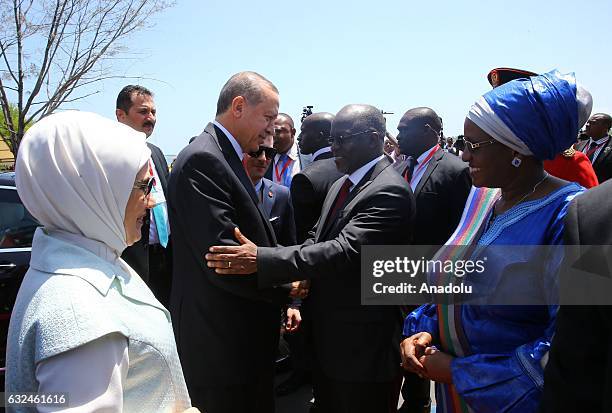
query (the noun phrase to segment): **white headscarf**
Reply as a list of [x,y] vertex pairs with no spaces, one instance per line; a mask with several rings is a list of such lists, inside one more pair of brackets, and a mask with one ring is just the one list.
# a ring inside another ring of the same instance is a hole
[[127,126],[92,113],[69,111],[44,117],[29,129],[21,143],[16,162],[16,184],[19,195],[26,208],[44,227],[72,233],[104,243],[119,255],[126,247],[126,235],[123,222],[127,204],[137,173],[147,162],[151,154],[145,142],[145,134],[134,130]]

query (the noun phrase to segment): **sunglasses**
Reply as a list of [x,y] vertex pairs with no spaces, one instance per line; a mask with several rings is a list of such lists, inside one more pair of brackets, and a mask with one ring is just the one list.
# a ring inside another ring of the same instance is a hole
[[151,177],[146,180],[136,181],[133,187],[135,189],[139,189],[144,192],[144,196],[148,196],[151,192],[153,187],[155,184],[155,177]]
[[365,130],[363,131],[345,135],[330,136],[328,139],[328,143],[331,145],[335,144],[342,145],[347,139],[364,134],[369,133],[378,133],[375,131],[369,130]]
[[260,145],[258,150],[253,152],[249,152],[248,155],[254,158],[258,158],[262,153],[262,152],[265,153],[265,156],[267,160],[272,160],[275,156],[277,154],[277,150],[275,148],[266,146]]
[[474,152],[478,149],[495,143],[498,141],[494,140],[490,140],[481,142],[473,143],[468,140],[464,138],[460,141],[458,140],[455,145],[458,149],[462,150],[469,149],[469,151],[473,153]]

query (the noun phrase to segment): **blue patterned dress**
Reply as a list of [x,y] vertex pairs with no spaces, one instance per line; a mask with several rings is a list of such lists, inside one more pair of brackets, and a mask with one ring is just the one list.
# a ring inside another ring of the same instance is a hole
[[[453,306],[429,304],[421,306],[410,314],[404,322],[404,335],[408,336],[425,331],[431,334],[435,345],[455,357],[451,365],[453,385],[436,384],[437,413],[471,412],[478,413],[500,412],[528,413],[537,411],[543,384],[543,364],[550,346],[557,309],[556,305],[525,306],[477,305],[466,304]],[[485,229],[475,242],[480,246],[511,245],[561,245],[565,217],[570,201],[585,189],[576,184],[568,184],[543,198],[519,204],[491,220],[491,209],[479,219],[478,225],[486,225]],[[500,279],[513,273],[521,275],[523,282],[519,288],[531,288],[534,294],[548,294],[536,283],[529,284],[530,276],[533,280],[541,278],[541,274],[528,274],[535,267],[528,265],[536,257],[530,256],[519,256],[515,253],[489,259],[487,273],[495,274]],[[560,265],[561,257],[555,257],[547,264],[551,274]],[[470,208],[470,200],[477,198],[471,195],[466,210]],[[452,238],[460,239],[457,231]],[[528,248],[519,249],[527,254]],[[483,187],[482,191],[492,191]]]

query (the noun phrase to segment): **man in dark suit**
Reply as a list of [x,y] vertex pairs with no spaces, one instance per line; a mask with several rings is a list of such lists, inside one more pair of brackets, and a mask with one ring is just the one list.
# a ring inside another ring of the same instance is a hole
[[[168,174],[168,166],[162,151],[155,145],[147,143],[151,151],[150,173],[156,179],[151,197],[155,202],[154,206],[148,213],[145,221],[142,226],[142,236],[140,240],[124,250],[122,257],[141,277],[146,282],[160,302],[167,307],[169,303],[172,273],[172,253],[166,199]],[[147,138],[152,135],[156,122],[156,109],[152,92],[140,85],[128,85],[122,89],[117,98],[116,105],[116,116],[118,121],[146,134]]]
[[585,134],[590,138],[576,145],[576,149],[584,153],[588,157],[592,164],[600,184],[612,177],[612,140],[609,134],[612,124],[612,116],[602,113],[596,113],[587,122],[585,126]]
[[[291,185],[291,197],[293,205],[297,235],[297,243],[303,243],[309,236],[309,232],[313,229],[321,214],[323,203],[331,185],[343,175],[337,168],[331,150],[329,140],[334,114],[321,112],[311,114],[302,121],[298,142],[301,153],[312,157],[312,162],[299,173],[294,176]],[[276,392],[278,396],[292,393],[311,380],[311,353],[308,342],[310,327],[308,310],[307,305],[302,308],[301,316],[303,321],[299,330],[285,337],[291,349],[292,374],[276,388]],[[308,288],[310,282],[304,281],[301,286]]]
[[471,185],[468,165],[459,158],[442,150],[438,143],[441,130],[440,118],[433,109],[422,107],[407,110],[400,121],[398,127],[399,133],[397,137],[401,154],[406,155],[407,159],[395,163],[394,166],[398,172],[409,184],[414,193],[417,208],[414,232],[413,243],[419,245],[443,245],[454,231],[460,220]]
[[[572,413],[577,412],[602,413],[612,411],[612,306],[598,306],[562,305],[557,315],[556,328],[545,371],[544,386],[541,408],[541,413]],[[608,207],[612,194],[612,181],[608,181],[575,198],[569,208],[565,223],[564,244],[569,245],[607,246],[612,245],[612,228],[610,224],[610,211]],[[596,269],[608,269],[606,253],[591,258],[586,265]],[[604,247],[603,252],[610,248]]]
[[337,168],[330,147],[329,140],[334,114],[322,112],[312,114],[304,119],[298,139],[298,144],[302,153],[313,156],[312,163],[299,173],[294,176],[291,185],[291,194],[296,221],[297,242],[302,243],[308,238],[308,233],[312,230],[320,216],[323,203],[331,185],[343,175]]
[[385,134],[385,122],[380,110],[368,105],[347,105],[337,114],[332,126],[332,148],[338,169],[348,175],[335,182],[324,202],[322,214],[314,236],[301,245],[281,248],[258,247],[236,230],[241,246],[214,246],[206,257],[208,266],[215,267],[218,274],[250,274],[257,272],[258,285],[263,288],[307,277],[312,279],[309,301],[315,359],[315,375],[314,382],[318,409],[324,412],[345,413],[374,413],[391,411],[397,405],[397,381],[400,376],[399,365],[399,338],[401,323],[399,308],[392,306],[362,306],[360,302],[361,275],[360,270],[361,246],[374,244],[401,245],[411,242],[411,225],[414,213],[414,200],[410,191],[383,153],[383,141]]
[[[471,181],[468,165],[456,156],[442,150],[438,143],[441,135],[442,125],[439,116],[431,108],[419,107],[408,110],[399,121],[397,138],[401,154],[406,156],[405,160],[396,162],[394,166],[414,192],[416,205],[416,216],[414,230],[413,243],[417,245],[443,245],[453,233],[460,220],[471,186]],[[400,412],[407,413],[421,413],[430,411],[430,381],[419,378],[415,373],[405,372],[402,390],[403,402]],[[403,311],[407,313],[415,308],[407,307]]]
[[276,154],[276,151],[273,146],[273,135],[268,135],[257,152],[245,155],[245,166],[259,200],[262,204],[264,210],[267,214],[276,236],[277,242],[281,245],[296,245],[296,238],[293,209],[289,189],[279,184],[277,184],[263,177],[273,159]]
[[231,77],[220,91],[215,121],[208,124],[202,133],[178,155],[169,179],[169,211],[173,231],[175,276],[173,283],[170,308],[179,352],[187,385],[193,405],[208,413],[274,412],[273,383],[274,363],[278,345],[280,304],[286,303],[288,290],[284,288],[259,288],[256,276],[219,278],[203,261],[202,255],[212,246],[220,243],[235,244],[234,229],[237,225],[261,246],[276,246],[274,231],[242,163],[243,153],[257,151],[267,135],[272,135],[279,104],[278,90],[271,82],[255,72],[241,72]]

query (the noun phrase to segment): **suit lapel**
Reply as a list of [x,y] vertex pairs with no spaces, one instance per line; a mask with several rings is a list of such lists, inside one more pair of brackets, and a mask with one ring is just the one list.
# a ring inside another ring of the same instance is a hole
[[242,185],[247,192],[258,210],[266,228],[270,239],[276,244],[276,239],[272,228],[266,214],[263,209],[261,204],[257,198],[254,187],[249,177],[248,177],[241,161],[229,140],[222,131],[211,123],[209,123],[205,130],[215,138],[225,159],[234,173],[240,181]]
[[[269,218],[272,218],[272,211],[274,204],[274,198],[275,194],[269,181],[264,180],[263,178],[262,183],[262,191],[263,207]],[[268,195],[272,193],[272,197]]]
[[164,159],[160,158],[164,156],[159,149],[153,145],[147,142],[147,144],[151,151],[151,157],[159,178],[162,189],[167,194],[167,178],[168,174],[167,165]]
[[612,138],[609,137],[608,140],[601,150],[593,165],[594,168],[598,166],[602,163],[605,163],[604,160],[607,159],[612,151]]
[[351,191],[343,207],[338,213],[336,219],[331,220],[329,216],[330,210],[338,195],[340,188],[344,182],[344,178],[335,183],[330,190],[330,194],[334,196],[328,196],[325,201],[325,202],[321,217],[325,216],[324,225],[318,233],[316,239],[319,240],[324,238],[334,226],[334,224],[338,222],[338,218],[349,213],[363,193],[364,189],[368,187],[379,174],[392,164],[386,157],[377,162],[374,166]]
[[405,160],[398,161],[394,163],[393,162],[393,167],[403,178],[407,167],[408,161],[407,159],[403,159]]
[[433,172],[437,167],[440,160],[444,155],[444,150],[438,150],[432,158],[428,164],[427,167],[415,189],[414,194],[415,198],[417,198],[423,187]]
[[589,140],[588,139],[583,141],[582,141],[575,146],[575,149],[581,152],[586,153],[585,149],[588,144]]
[[348,175],[344,175],[344,176],[340,178],[331,186],[325,199],[322,208],[321,213],[317,227],[315,238],[318,241],[322,235],[324,227],[333,204],[337,198],[341,187],[346,179],[348,179]]

